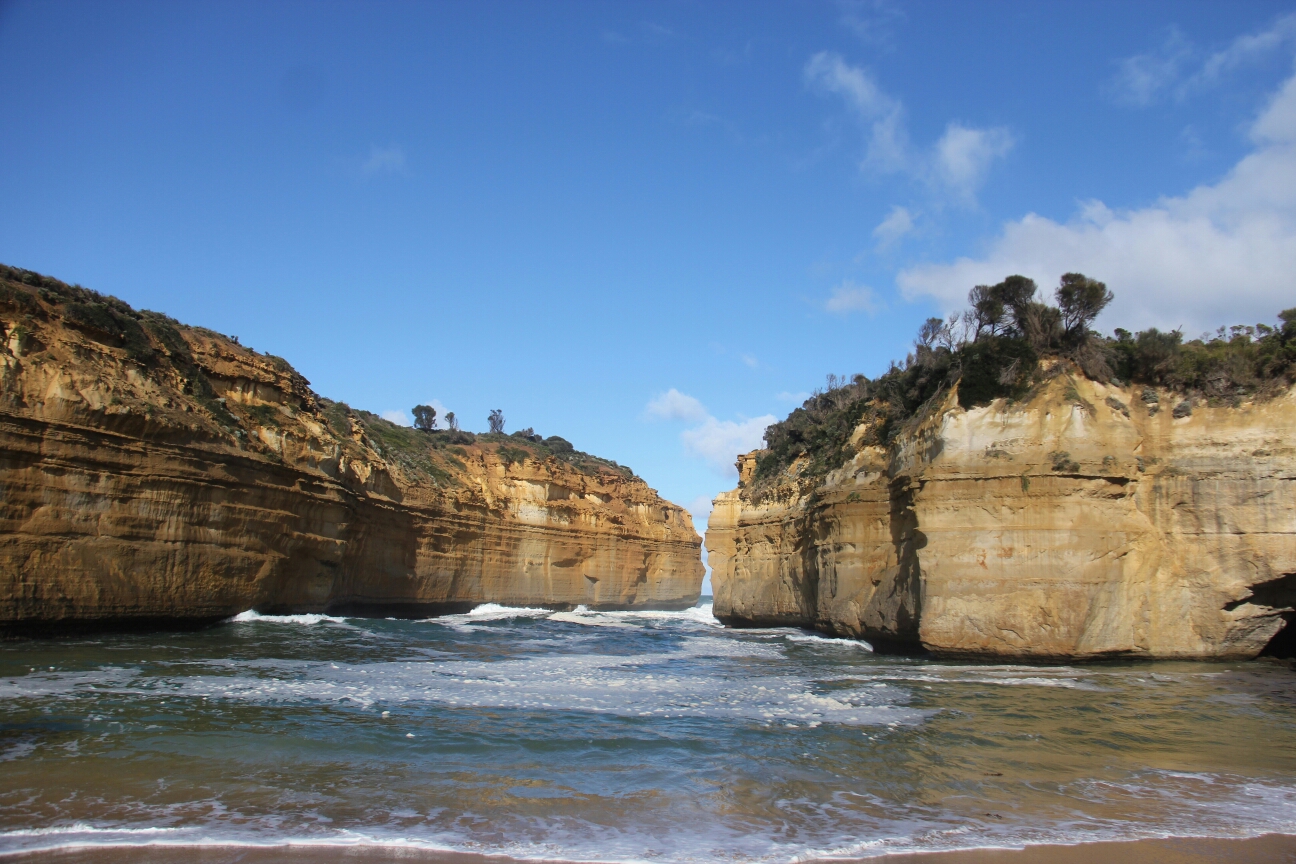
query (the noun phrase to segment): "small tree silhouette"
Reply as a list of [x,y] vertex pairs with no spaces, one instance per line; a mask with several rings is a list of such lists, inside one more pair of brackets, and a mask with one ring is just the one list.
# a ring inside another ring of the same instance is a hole
[[417,405],[412,410],[414,418],[414,424],[416,428],[422,431],[432,431],[436,429],[436,410],[430,406],[426,405]]
[[447,427],[450,431],[459,431],[459,426],[458,421],[454,412],[448,411],[444,417]]
[[1062,276],[1055,295],[1061,312],[1062,326],[1068,335],[1082,334],[1113,299],[1113,294],[1104,283],[1089,278],[1080,273],[1067,273]]
[[492,433],[504,433],[505,419],[501,409],[493,409],[490,413],[488,417],[489,428]]

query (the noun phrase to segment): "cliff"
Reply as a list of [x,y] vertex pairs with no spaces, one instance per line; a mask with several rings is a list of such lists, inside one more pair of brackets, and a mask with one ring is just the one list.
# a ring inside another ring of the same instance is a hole
[[684,608],[696,602],[701,584],[700,541],[685,510],[665,501],[626,468],[573,450],[563,439],[414,431],[317,396],[286,361],[249,350],[231,339],[24,270],[0,270],[0,630],[39,633],[82,627],[201,624],[246,610],[420,616],[467,609],[482,602],[567,608]]
[[1063,364],[1018,402],[1000,398],[980,407],[961,408],[956,387],[940,396],[885,446],[874,444],[868,416],[853,432],[844,465],[821,476],[806,471],[810,458],[803,455],[766,482],[754,483],[760,451],[739,458],[740,488],[717,497],[706,537],[718,618],[735,625],[799,625],[869,640],[882,650],[927,650],[939,656],[982,658],[1249,658],[1291,639],[1296,598],[1296,388],[1241,401],[1188,398],[1158,388],[1100,383]]

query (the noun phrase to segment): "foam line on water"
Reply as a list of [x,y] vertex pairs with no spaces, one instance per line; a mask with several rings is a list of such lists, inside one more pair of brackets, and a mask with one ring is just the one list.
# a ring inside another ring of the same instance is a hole
[[[506,708],[546,712],[567,711],[639,718],[706,718],[761,723],[872,725],[921,722],[928,713],[904,707],[905,694],[895,687],[885,693],[863,687],[821,694],[812,678],[795,674],[750,674],[739,680],[696,663],[696,658],[720,655],[720,645],[691,645],[692,650],[631,655],[547,654],[491,661],[414,659],[381,663],[353,663],[267,659],[209,664],[236,674],[163,676],[117,670],[110,689],[118,694],[234,700],[262,704],[334,704],[368,709],[376,705],[437,703],[458,708]],[[103,684],[93,687],[94,674],[75,674],[66,683],[50,677],[13,679],[12,696],[33,696],[76,693],[91,697]],[[767,645],[748,646],[769,653]],[[752,657],[750,649],[738,653]]]
[[440,616],[423,620],[423,623],[430,623],[466,633],[474,632],[480,629],[479,625],[487,624],[492,622],[543,619],[552,614],[552,610],[532,607],[514,607],[491,603],[484,603],[475,607],[467,613]]
[[188,696],[270,703],[322,702],[351,703],[362,707],[434,702],[461,708],[496,708],[609,714],[626,717],[685,717],[738,720],[761,723],[831,723],[847,725],[876,725],[921,722],[926,713],[903,706],[904,693],[894,689],[884,695],[872,689],[853,689],[827,694],[818,693],[812,680],[796,675],[749,676],[740,681],[692,667],[670,668],[689,654],[666,653],[625,656],[587,655],[545,655],[487,662],[462,660],[435,662],[414,661],[356,665],[315,663],[271,676],[192,676],[173,682],[178,691]]
[[451,616],[455,617],[464,617],[474,620],[485,620],[544,617],[550,615],[552,610],[543,608],[529,607],[515,607],[505,606],[493,603],[485,603],[474,608],[465,616]]
[[277,623],[307,625],[313,625],[326,622],[340,624],[346,623],[346,618],[314,613],[283,615],[265,615],[258,613],[254,610],[247,610],[229,619],[232,623]]
[[812,632],[800,631],[786,634],[785,638],[789,641],[794,642],[813,644],[824,647],[847,649],[860,649],[870,652],[874,651],[872,647],[867,641],[847,638],[831,637]]
[[101,835],[105,834],[131,836],[144,836],[173,834],[184,831],[180,828],[155,826],[143,827],[98,827],[82,822],[78,822],[68,825],[51,826],[42,828],[16,829],[0,831],[0,841],[16,838],[80,835]]
[[463,614],[449,615],[426,619],[426,622],[448,627],[460,632],[474,632],[476,625],[499,621],[542,620],[586,626],[630,630],[647,622],[662,623],[687,623],[719,628],[724,626],[712,615],[712,605],[708,603],[681,610],[670,611],[660,610],[592,610],[583,604],[570,611],[558,611],[532,607],[514,607],[486,602]]

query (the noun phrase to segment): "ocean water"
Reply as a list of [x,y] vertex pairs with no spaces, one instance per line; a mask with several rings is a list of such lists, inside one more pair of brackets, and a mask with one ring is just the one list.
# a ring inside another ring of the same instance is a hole
[[705,604],[678,613],[553,612],[486,605],[469,614],[419,621],[245,614],[208,631],[0,644],[0,854],[88,844],[380,844],[583,861],[787,861],[926,850],[1168,836],[1240,837],[1296,830],[1296,671],[1280,663],[1139,663],[1060,666],[988,665],[875,655],[866,644],[793,629],[733,630],[720,627]]

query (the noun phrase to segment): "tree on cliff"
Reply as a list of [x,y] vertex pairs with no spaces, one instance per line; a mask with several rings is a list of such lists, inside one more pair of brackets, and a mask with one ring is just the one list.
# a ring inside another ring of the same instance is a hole
[[1014,275],[993,286],[978,285],[969,292],[969,300],[976,322],[977,336],[987,335],[993,337],[1010,331],[1015,328],[1019,330],[1026,311],[1032,303],[1037,288],[1034,280],[1018,275]]
[[946,325],[944,320],[938,317],[932,317],[927,319],[920,328],[917,340],[917,344],[925,348],[930,349],[935,345]]
[[430,406],[426,405],[417,405],[412,410],[414,418],[414,424],[416,428],[422,431],[429,432],[436,429],[436,410]]
[[459,426],[457,418],[454,412],[448,411],[445,416],[445,419],[447,427],[450,431],[459,431]]
[[504,433],[505,419],[501,409],[493,409],[488,416],[488,421],[490,432],[495,433]]
[[1104,283],[1089,278],[1080,273],[1067,273],[1062,276],[1055,294],[1061,314],[1062,327],[1069,336],[1085,333],[1101,311],[1114,299],[1114,295]]

